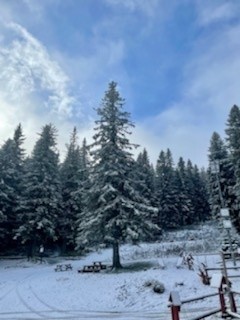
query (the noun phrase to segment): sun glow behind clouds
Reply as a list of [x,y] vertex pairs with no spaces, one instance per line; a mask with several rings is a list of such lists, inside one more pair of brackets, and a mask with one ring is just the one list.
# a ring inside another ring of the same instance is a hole
[[0,59],[1,75],[0,73],[1,88],[4,88],[5,96],[10,100],[16,100],[29,94],[34,93],[40,96],[45,90],[48,93],[47,98],[44,102],[46,107],[60,115],[72,116],[72,106],[74,99],[69,93],[68,87],[69,83],[69,79],[61,69],[57,63],[53,61],[42,44],[36,39],[25,29],[21,26],[15,23],[12,23],[5,26],[16,34],[16,38],[9,43],[9,45],[4,48],[0,49]]
[[60,149],[63,150],[73,126],[71,122],[75,102],[75,98],[70,91],[70,81],[68,77],[55,60],[51,58],[46,48],[24,28],[20,25],[15,23],[0,24],[0,29],[4,31],[0,49],[0,98],[1,122],[0,127],[1,143],[12,135],[18,123],[22,123],[25,137],[26,135],[26,149],[29,154],[32,150],[42,126],[51,121],[57,128],[61,127],[60,140]]

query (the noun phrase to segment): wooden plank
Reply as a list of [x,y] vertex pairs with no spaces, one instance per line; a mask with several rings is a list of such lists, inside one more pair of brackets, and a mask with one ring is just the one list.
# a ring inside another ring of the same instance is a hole
[[[223,267],[211,267],[213,268],[209,267],[211,268],[205,268],[206,270],[211,271],[223,270]],[[240,267],[227,267],[227,269],[232,270],[239,270],[240,268]]]
[[192,298],[180,301],[183,303],[181,304],[183,304],[195,301],[201,300],[209,297],[216,296],[219,294],[217,293],[213,293],[211,294],[205,295],[194,298]]
[[228,311],[227,310],[227,314],[235,318],[236,318],[240,319],[240,314],[234,313],[236,312]]
[[190,319],[191,320],[199,320],[214,314],[221,312],[221,308],[219,309],[215,309],[208,312],[202,314]]

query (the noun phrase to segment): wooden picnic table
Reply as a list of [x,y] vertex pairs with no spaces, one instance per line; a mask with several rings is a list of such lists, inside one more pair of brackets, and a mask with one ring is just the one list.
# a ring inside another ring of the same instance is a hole
[[107,268],[107,265],[102,263],[101,261],[96,261],[92,263],[94,264],[92,265],[97,266],[102,270]]
[[95,265],[86,265],[82,268],[84,269],[78,270],[78,272],[86,273],[84,272],[100,272],[100,270],[101,270],[99,266]]
[[107,269],[107,265],[104,264],[100,261],[96,261],[91,265],[87,265],[83,266],[83,269],[78,270],[79,273],[92,272],[100,272],[102,270]]
[[55,268],[56,273],[58,271],[63,271],[72,270],[72,265],[70,264],[57,264]]

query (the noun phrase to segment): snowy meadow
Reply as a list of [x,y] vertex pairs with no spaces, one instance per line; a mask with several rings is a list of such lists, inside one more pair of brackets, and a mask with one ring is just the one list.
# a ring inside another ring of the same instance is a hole
[[[0,319],[166,319],[171,319],[168,303],[169,296],[171,291],[178,291],[182,300],[189,298],[216,292],[216,289],[202,284],[198,268],[203,263],[210,267],[219,265],[221,259],[217,252],[219,244],[219,235],[217,230],[208,226],[204,226],[199,229],[164,234],[162,241],[158,243],[148,244],[143,243],[137,246],[129,245],[122,245],[120,252],[124,269],[117,272],[112,272],[108,269],[97,273],[79,273],[83,266],[91,264],[95,261],[100,261],[110,267],[112,258],[112,250],[108,248],[92,252],[83,257],[65,258],[55,256],[46,258],[43,263],[37,262],[29,262],[24,258],[0,260]],[[213,297],[208,299],[193,303],[189,306],[183,306],[181,316],[188,320],[190,316],[219,306],[218,297]],[[191,252],[194,258],[193,265],[193,270],[189,270],[187,266],[179,263],[179,256],[182,251]],[[72,264],[72,270],[57,273],[54,269],[58,263]],[[161,294],[154,292],[153,285],[157,282],[163,284],[165,291]],[[236,278],[233,285],[240,288],[240,284]]]

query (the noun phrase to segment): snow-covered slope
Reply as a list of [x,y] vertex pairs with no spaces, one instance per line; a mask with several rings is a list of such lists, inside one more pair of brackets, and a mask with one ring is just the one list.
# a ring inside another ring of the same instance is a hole
[[[165,243],[143,244],[136,246],[125,245],[121,247],[122,262],[126,269],[117,273],[102,271],[98,273],[78,273],[77,270],[94,261],[101,261],[109,265],[111,264],[111,249],[105,249],[101,251],[91,253],[85,257],[66,261],[73,265],[73,270],[62,272],[54,272],[53,258],[46,260],[43,264],[28,262],[24,259],[12,260],[0,260],[0,319],[74,319],[137,319],[162,319],[166,320],[171,318],[168,306],[169,295],[172,290],[176,290],[180,292],[181,299],[202,295],[216,291],[216,289],[203,285],[198,274],[198,267],[202,262],[210,266],[219,265],[220,257],[216,254],[193,253],[194,259],[194,270],[190,270],[184,265],[177,269],[179,254],[171,255],[168,248],[174,245],[174,242],[163,242]],[[195,311],[218,306],[218,297],[214,297],[190,305],[190,309]],[[154,292],[152,287],[145,284],[154,281],[158,281],[164,284],[166,290],[162,295]],[[182,312],[186,314],[190,312],[188,307],[183,306]],[[234,285],[239,288],[237,280]],[[60,258],[54,262],[59,264]],[[189,243],[196,241],[191,239]],[[186,244],[185,249],[189,247]],[[164,269],[160,268],[165,265]]]

